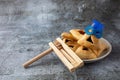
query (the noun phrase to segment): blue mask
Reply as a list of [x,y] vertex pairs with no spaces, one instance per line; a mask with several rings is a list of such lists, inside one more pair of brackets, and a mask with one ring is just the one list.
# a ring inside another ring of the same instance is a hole
[[103,30],[103,26],[104,28],[103,24],[102,24],[98,21],[97,20],[93,20],[93,21],[92,25],[87,26],[85,29],[85,33],[89,35],[93,35],[98,38],[101,38],[102,36]]

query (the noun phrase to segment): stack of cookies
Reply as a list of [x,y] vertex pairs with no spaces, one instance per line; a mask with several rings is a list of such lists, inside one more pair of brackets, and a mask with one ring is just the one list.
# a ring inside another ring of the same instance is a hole
[[62,39],[75,53],[83,60],[94,59],[100,56],[101,54],[102,56],[103,51],[107,49],[107,45],[105,45],[101,39],[96,37],[97,36],[91,35],[86,34],[84,30],[77,29],[73,29],[68,32],[63,32],[61,35]]

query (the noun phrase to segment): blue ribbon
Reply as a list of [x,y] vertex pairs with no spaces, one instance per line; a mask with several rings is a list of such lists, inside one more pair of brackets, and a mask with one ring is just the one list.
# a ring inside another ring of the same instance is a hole
[[85,29],[85,33],[89,35],[93,35],[98,38],[101,38],[102,36],[103,30],[103,26],[104,28],[103,24],[102,24],[98,21],[97,20],[93,20],[93,21],[92,25],[87,26]]

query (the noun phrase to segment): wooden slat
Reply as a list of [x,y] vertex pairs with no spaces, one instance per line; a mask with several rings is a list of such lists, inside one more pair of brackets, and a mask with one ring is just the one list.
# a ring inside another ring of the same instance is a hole
[[75,69],[72,65],[65,57],[61,52],[58,48],[57,50],[57,47],[51,42],[50,41],[49,45],[53,50],[55,53],[64,64],[70,71],[71,72],[73,72]]
[[73,57],[73,58],[78,64],[78,66],[83,66],[83,62],[71,49],[59,38],[55,39],[60,43],[66,52],[72,57]]
[[74,65],[76,62],[71,56],[66,53],[66,50],[65,52],[62,48],[60,51],[61,51],[63,55],[67,58],[72,65]]

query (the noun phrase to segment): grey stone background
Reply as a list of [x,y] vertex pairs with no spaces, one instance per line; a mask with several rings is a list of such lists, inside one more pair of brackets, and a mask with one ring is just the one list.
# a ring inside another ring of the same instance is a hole
[[[0,80],[120,80],[120,5],[120,1],[118,0],[0,0]],[[96,19],[104,23],[105,27],[104,31],[104,35],[103,37],[107,39],[112,45],[113,49],[110,55],[101,61],[90,64],[87,64],[82,68],[77,69],[77,71],[73,73],[70,73],[67,69],[61,62],[54,54],[50,54],[44,57],[33,64],[27,69],[24,69],[22,66],[23,63],[28,60],[35,56],[41,52],[49,48],[48,43],[48,42],[52,41],[57,37],[64,31],[69,31],[70,29],[77,28],[83,29],[90,23],[92,19]]]

